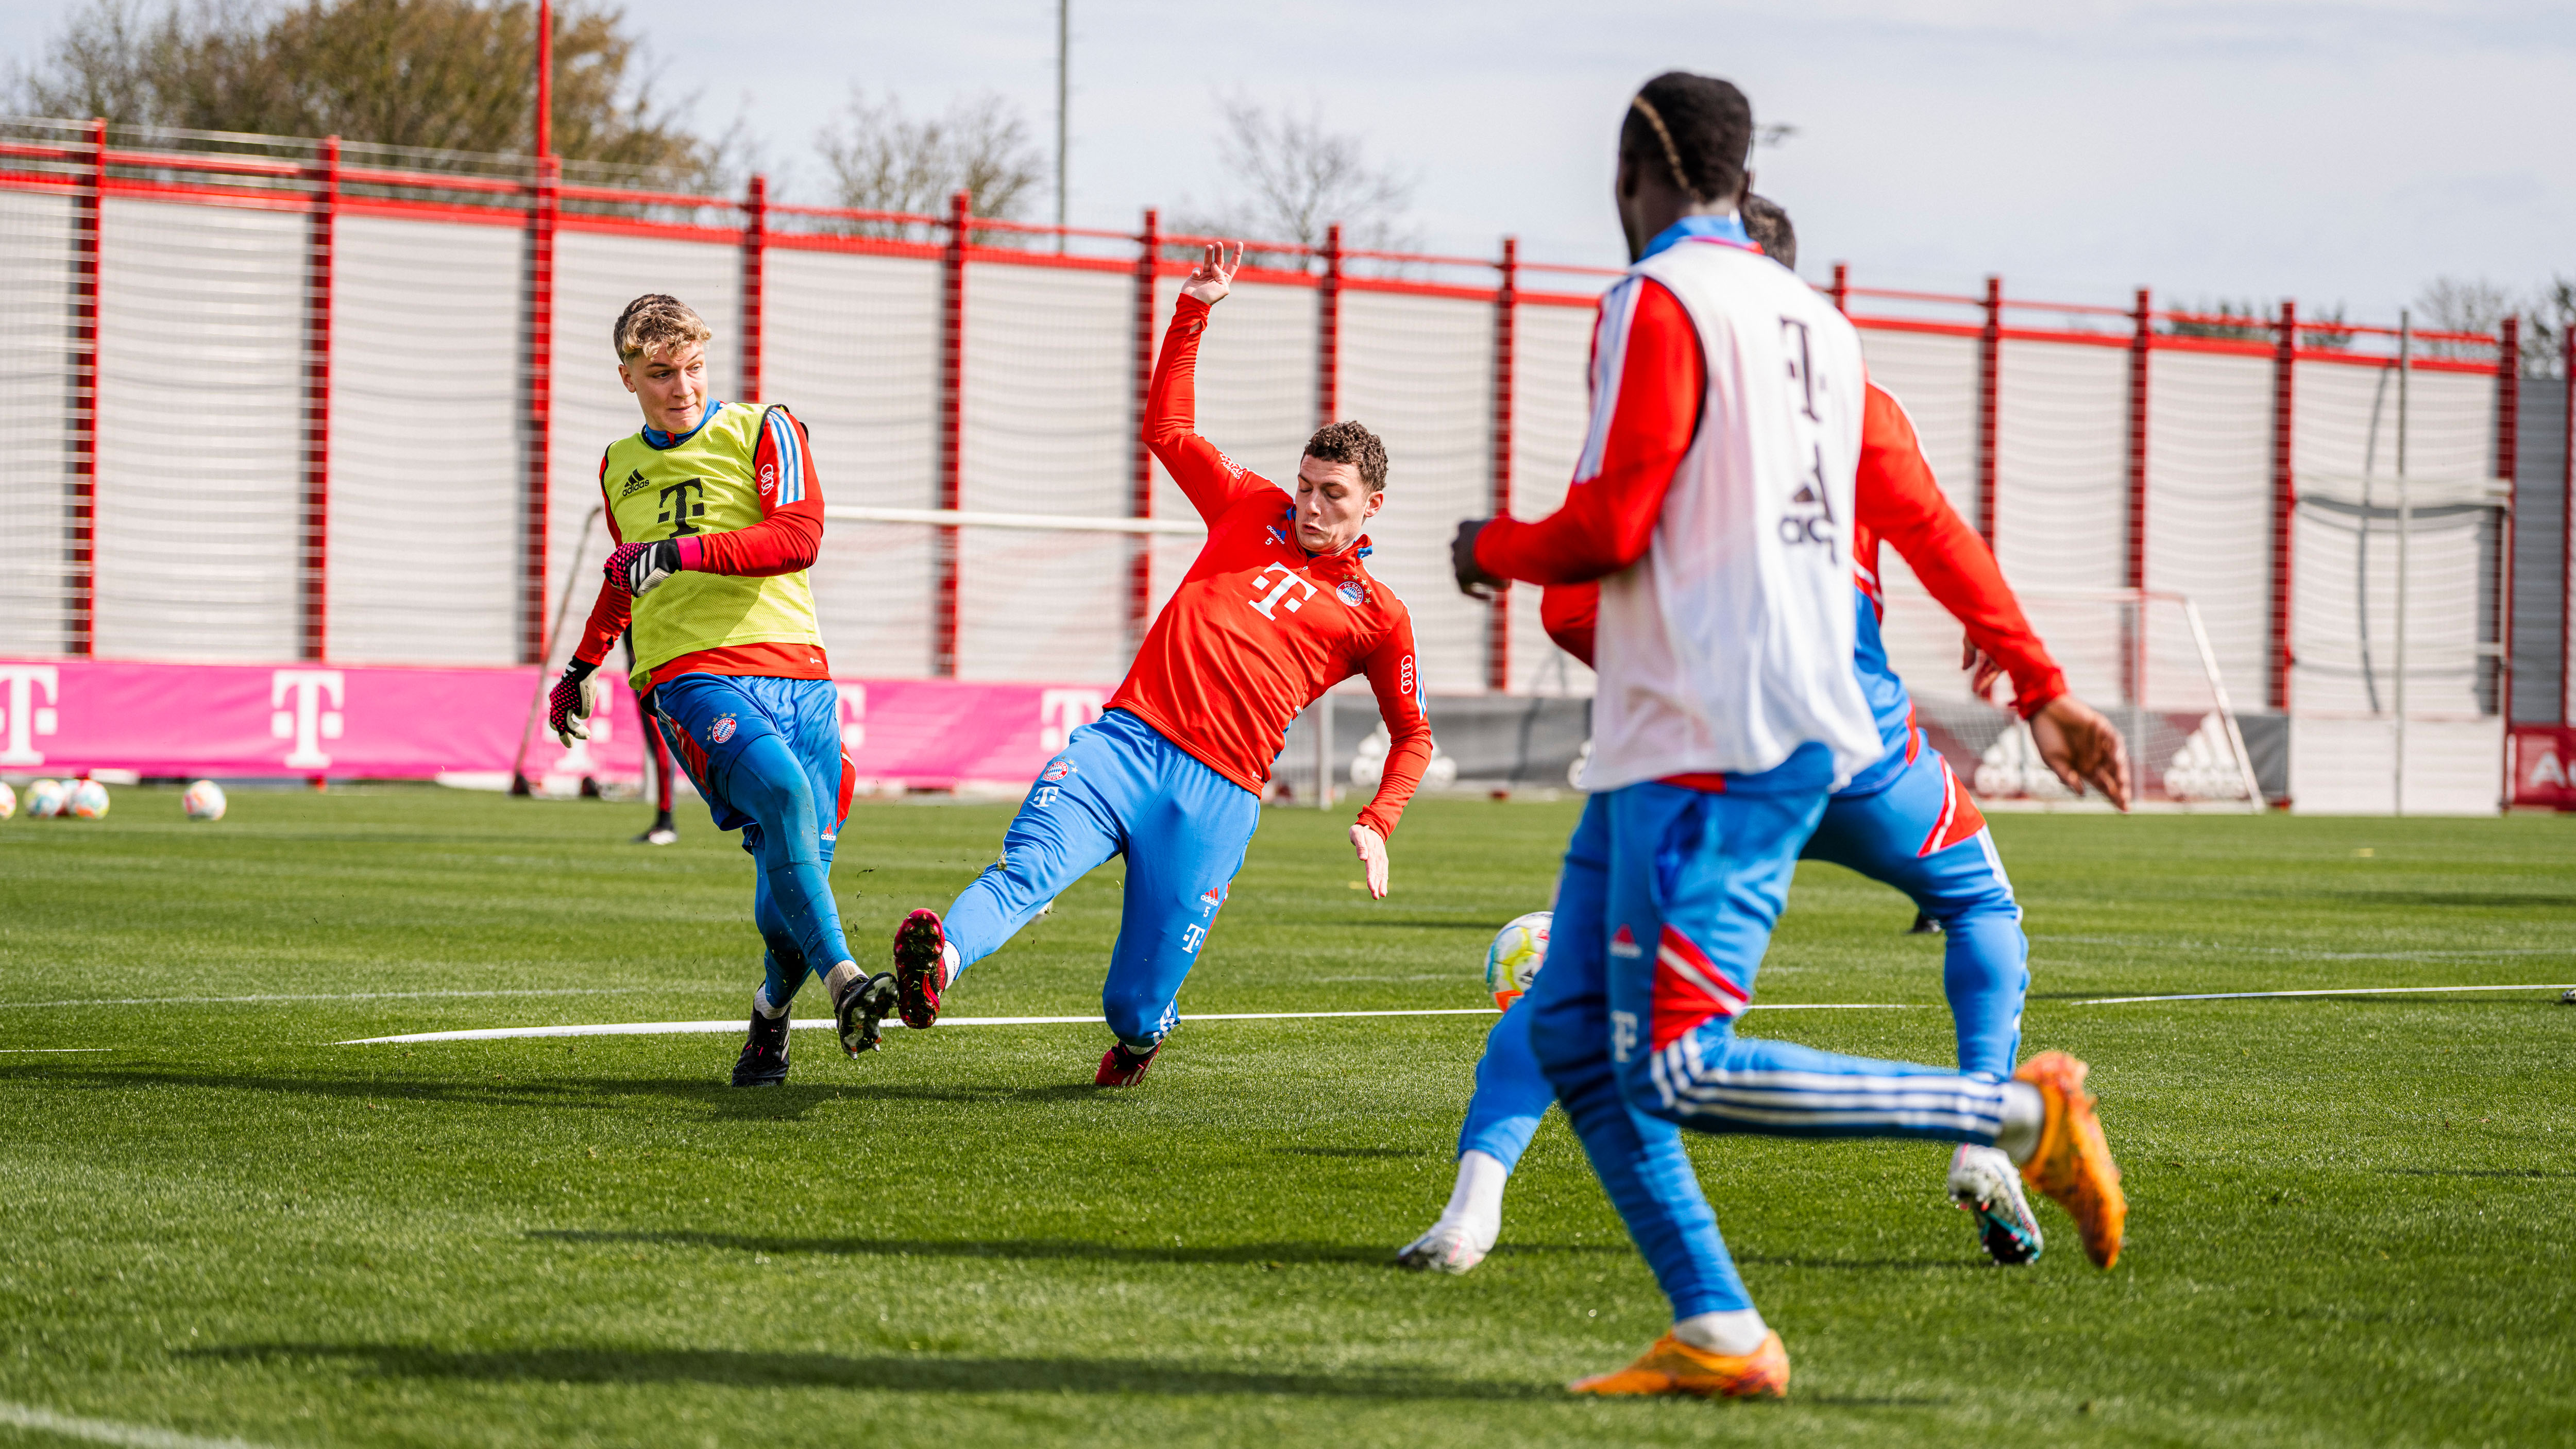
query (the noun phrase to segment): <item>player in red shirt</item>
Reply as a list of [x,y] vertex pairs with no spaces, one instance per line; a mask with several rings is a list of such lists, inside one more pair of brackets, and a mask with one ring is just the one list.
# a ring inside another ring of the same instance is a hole
[[1258,823],[1259,801],[1290,720],[1337,682],[1365,672],[1392,740],[1379,789],[1349,831],[1373,897],[1388,892],[1387,841],[1432,752],[1408,608],[1363,566],[1371,546],[1360,528],[1382,505],[1387,460],[1380,440],[1352,420],[1319,429],[1301,456],[1294,495],[1236,463],[1193,430],[1195,362],[1200,339],[1240,260],[1213,246],[1183,288],[1151,384],[1144,439],[1208,525],[1208,541],[1156,621],[1101,721],[1078,730],[1041,773],[1006,836],[1003,860],[984,871],[945,914],[917,909],[896,932],[892,955],[904,1022],[920,1029],[935,1023],[944,991],[962,970],[998,948],[1060,892],[1115,854],[1127,857],[1123,921],[1103,990],[1104,1010],[1117,1042],[1102,1056],[1095,1082],[1123,1086],[1139,1081],[1177,1018],[1173,1003]]

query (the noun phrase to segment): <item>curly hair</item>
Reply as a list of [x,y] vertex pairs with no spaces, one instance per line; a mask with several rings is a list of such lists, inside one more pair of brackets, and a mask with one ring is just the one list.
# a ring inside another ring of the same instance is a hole
[[1342,463],[1355,467],[1367,492],[1379,492],[1385,487],[1388,464],[1386,450],[1381,439],[1356,420],[1344,420],[1322,427],[1313,434],[1304,450],[1305,455],[1327,463]]
[[1743,185],[1754,125],[1749,100],[1729,81],[1673,70],[1649,80],[1634,97],[1622,125],[1619,154],[1632,167],[1649,168],[1670,178],[1693,204],[1706,204],[1731,196]]
[[652,353],[711,340],[713,330],[687,305],[667,294],[646,294],[630,302],[620,315],[612,330],[612,342],[621,363],[632,363]]
[[1767,197],[1748,193],[1740,204],[1741,219],[1749,236],[1767,255],[1792,271],[1796,269],[1797,243],[1794,228],[1785,209]]

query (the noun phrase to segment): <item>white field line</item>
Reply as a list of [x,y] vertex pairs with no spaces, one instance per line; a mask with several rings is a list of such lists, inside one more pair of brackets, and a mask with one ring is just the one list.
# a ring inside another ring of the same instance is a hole
[[2340,988],[2116,997],[2076,1001],[2072,1005],[2093,1005],[2235,999],[2249,999],[2425,993],[2507,991],[2543,991],[2576,989],[2576,983],[2546,984]]
[[[680,1034],[714,1034],[744,1030],[741,1018],[711,1021],[631,1023],[495,1028],[431,1032],[348,1040],[333,1044],[345,1045],[584,1036]],[[1500,1015],[1497,1008],[1472,1008],[1260,1013],[1195,1013],[1182,1017],[1183,1022],[1295,1020],[1353,1018]],[[1103,1018],[1092,1016],[1027,1016],[1019,1017],[943,1017],[937,1027],[1102,1024]],[[1819,1010],[1916,1009],[1906,1004],[1854,1003],[1824,1004],[1755,1004],[1753,1009]],[[835,1028],[833,1019],[795,1019],[790,1028],[814,1030]],[[882,1024],[889,1029],[903,1027],[901,1022],[890,1018]]]
[[663,989],[651,987],[616,988],[472,989],[291,994],[259,994],[228,996],[175,996],[136,998],[90,998],[35,1002],[0,1001],[0,1010],[108,1006],[200,1004],[244,1004],[325,1001],[359,1001],[444,998],[542,997],[641,994]]
[[65,1415],[39,1407],[0,1401],[0,1423],[75,1439],[141,1449],[256,1449],[239,1438],[206,1438],[146,1425]]

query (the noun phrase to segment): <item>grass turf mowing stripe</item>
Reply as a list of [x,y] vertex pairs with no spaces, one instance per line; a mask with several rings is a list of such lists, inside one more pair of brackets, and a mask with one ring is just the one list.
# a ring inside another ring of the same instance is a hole
[[82,1440],[141,1449],[257,1449],[239,1438],[215,1439],[181,1433],[151,1426],[65,1415],[38,1407],[0,1400],[0,1424]]
[[[345,1040],[334,1044],[345,1045],[603,1035],[710,1034],[744,1029],[742,1019],[711,1021],[633,1023],[470,1029]],[[1500,1015],[1497,1008],[1446,1008],[1366,1011],[1191,1014],[1183,1022],[1293,1020],[1336,1018]],[[984,1026],[1061,1024],[1103,1024],[1103,1018],[1091,1016],[945,1017],[939,1026]],[[1770,1005],[1756,1002],[1750,1009],[1795,1010],[1915,1010],[1910,1003],[1797,1003]],[[790,1022],[792,1029],[825,1029],[837,1026],[832,1019],[801,1019]],[[902,1022],[890,1018],[881,1024],[889,1028],[902,1027]]]
[[659,989],[650,987],[605,987],[599,988],[461,989],[342,993],[265,994],[226,996],[178,996],[147,998],[96,998],[30,1002],[0,1001],[0,1009],[25,1009],[133,1005],[218,1004],[258,1004],[313,1001],[355,1001],[442,998],[542,997],[629,994],[641,994]]
[[2337,988],[2115,997],[2077,1001],[2075,1005],[2125,1004],[2182,1001],[2267,999],[2272,998],[2459,992],[2576,990],[2576,984],[2549,984],[2379,987]]

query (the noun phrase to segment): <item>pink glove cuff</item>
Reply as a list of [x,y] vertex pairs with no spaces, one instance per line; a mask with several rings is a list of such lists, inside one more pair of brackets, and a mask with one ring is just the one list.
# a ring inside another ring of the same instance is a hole
[[682,571],[697,571],[701,570],[702,537],[693,535],[680,537],[674,541]]

